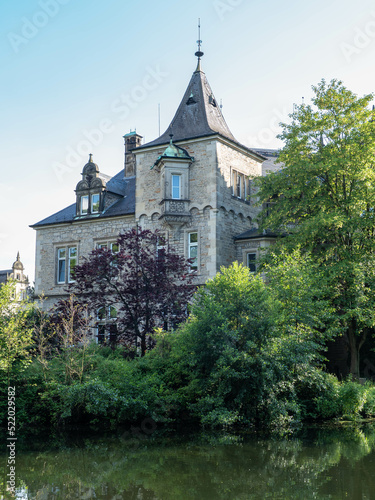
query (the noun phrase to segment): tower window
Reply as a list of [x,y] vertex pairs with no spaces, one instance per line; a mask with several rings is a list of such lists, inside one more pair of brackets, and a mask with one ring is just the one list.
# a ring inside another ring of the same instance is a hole
[[172,199],[181,199],[181,176],[179,175],[172,174]]
[[198,269],[198,233],[194,232],[188,234],[188,257],[191,261],[190,267],[191,271],[197,271]]

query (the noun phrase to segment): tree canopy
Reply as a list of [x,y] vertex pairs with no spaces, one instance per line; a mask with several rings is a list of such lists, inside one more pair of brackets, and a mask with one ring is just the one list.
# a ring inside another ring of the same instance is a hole
[[124,343],[140,346],[142,355],[146,352],[147,347],[152,344],[151,335],[156,327],[172,328],[187,317],[187,304],[194,291],[191,281],[192,277],[189,262],[170,249],[161,234],[137,227],[120,235],[117,240],[116,251],[109,248],[97,248],[75,268],[75,283],[72,284],[71,289],[81,301],[87,303],[92,314],[96,317],[99,310],[116,310],[119,338]]
[[312,105],[300,105],[291,116],[291,123],[282,124],[283,131],[280,137],[285,144],[278,159],[284,166],[279,172],[270,174],[259,181],[259,191],[260,201],[267,204],[267,217],[264,209],[261,215],[263,227],[286,233],[287,237],[283,238],[282,245],[292,249],[298,246],[306,253],[310,253],[315,262],[319,264],[317,279],[321,280],[341,322],[342,330],[347,337],[351,355],[351,372],[357,375],[359,350],[369,332],[375,324],[375,276],[374,272],[375,200],[375,114],[369,105],[373,98],[372,94],[359,97],[345,87],[341,81],[333,80],[329,83],[322,80],[313,90]]

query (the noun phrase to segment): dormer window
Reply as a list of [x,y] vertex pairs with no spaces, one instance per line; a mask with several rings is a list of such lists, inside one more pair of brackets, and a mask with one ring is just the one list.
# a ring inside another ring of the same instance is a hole
[[100,203],[100,197],[99,193],[96,193],[91,195],[91,213],[99,213]]
[[89,199],[88,195],[84,195],[86,196],[81,196],[81,201],[80,214],[83,215],[87,215],[89,210]]
[[84,166],[82,174],[82,180],[77,184],[76,191],[77,195],[76,208],[76,217],[97,215],[101,213],[105,202],[106,184],[105,176],[101,175],[98,167],[92,160],[92,155],[90,155],[88,163]]

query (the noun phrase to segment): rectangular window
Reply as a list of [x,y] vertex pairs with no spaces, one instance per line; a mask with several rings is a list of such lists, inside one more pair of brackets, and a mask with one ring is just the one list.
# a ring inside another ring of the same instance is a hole
[[236,170],[232,170],[232,195],[234,196],[236,195],[237,177],[237,172]]
[[119,246],[117,242],[100,242],[102,243],[97,243],[96,246],[97,249],[107,249],[109,248],[113,254],[115,254],[119,252]]
[[77,247],[68,247],[66,248],[59,248],[57,251],[57,278],[56,280],[58,284],[62,284],[74,281],[74,269],[77,263]]
[[198,269],[198,233],[194,232],[196,233],[189,233],[188,240],[188,258],[192,260],[191,261],[190,267],[191,271],[197,271]]
[[65,248],[62,248],[58,249],[58,263],[57,278],[57,282],[58,284],[65,283],[66,253],[66,252]]
[[172,199],[181,199],[181,176],[172,174]]
[[248,253],[247,256],[247,266],[252,274],[256,272],[256,253]]
[[88,195],[84,195],[86,196],[81,196],[81,204],[80,211],[81,215],[85,215],[89,213],[88,212],[89,199]]
[[245,201],[249,201],[250,188],[249,187],[249,181],[246,175],[235,170],[232,170],[232,177],[231,182],[232,192],[232,196],[234,196]]
[[92,194],[91,197],[91,213],[97,213],[99,212],[100,196],[99,194]]
[[115,254],[119,252],[119,246],[117,242],[113,242],[115,243],[110,243],[110,248],[112,253]]
[[73,283],[74,279],[74,269],[77,263],[77,248],[75,247],[71,247],[67,250],[69,251],[68,266],[68,281]]

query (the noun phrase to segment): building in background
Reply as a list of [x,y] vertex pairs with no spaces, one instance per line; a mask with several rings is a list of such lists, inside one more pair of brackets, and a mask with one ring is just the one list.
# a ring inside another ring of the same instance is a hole
[[20,259],[20,255],[18,251],[16,261],[12,264],[12,269],[4,270],[0,270],[0,286],[5,283],[10,281],[14,281],[16,289],[15,293],[17,301],[26,300],[28,293],[29,281],[28,277],[24,273],[24,267]]

